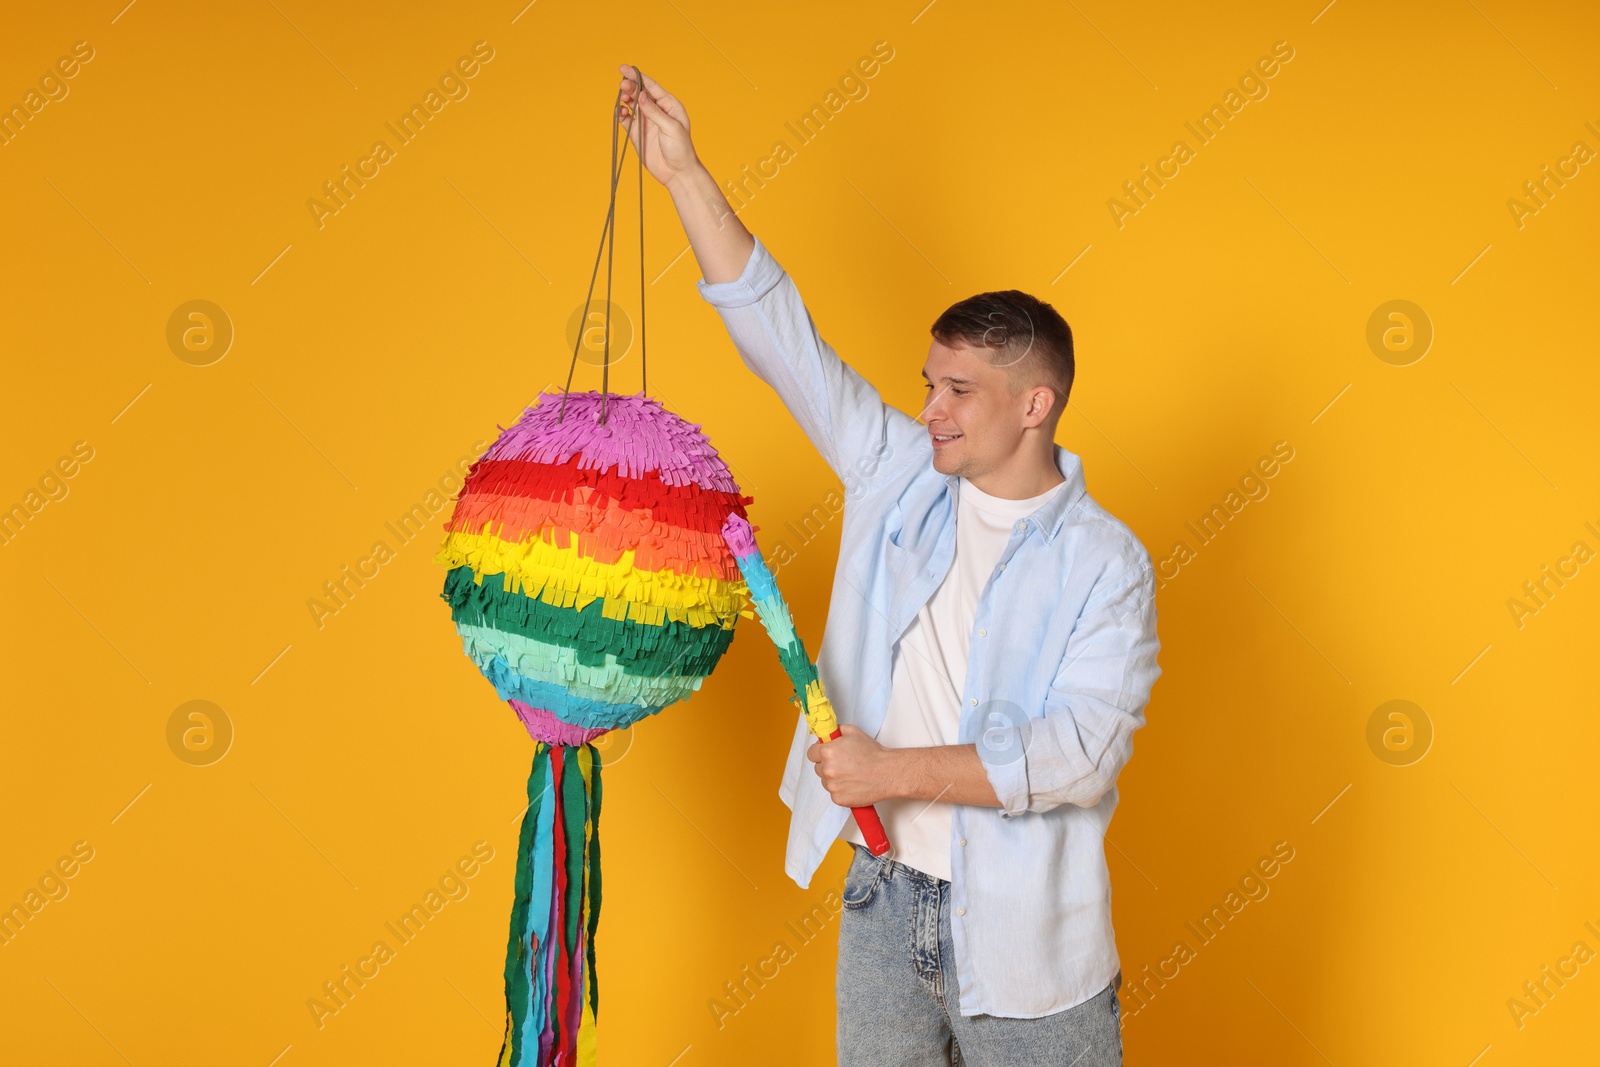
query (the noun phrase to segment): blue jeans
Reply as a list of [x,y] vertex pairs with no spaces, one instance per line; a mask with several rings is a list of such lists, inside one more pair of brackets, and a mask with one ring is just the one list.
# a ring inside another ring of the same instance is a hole
[[871,852],[851,841],[855,855],[846,876],[840,925],[837,982],[838,1067],[1122,1067],[1118,973],[1106,988],[1084,1003],[1039,1018],[1023,1019],[987,1015],[961,1016],[950,917],[950,883]]

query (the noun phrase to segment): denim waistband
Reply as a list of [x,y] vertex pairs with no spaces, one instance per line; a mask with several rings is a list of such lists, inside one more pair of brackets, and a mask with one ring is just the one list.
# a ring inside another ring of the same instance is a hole
[[886,856],[873,856],[868,848],[856,842],[848,842],[855,851],[863,855],[868,859],[879,864],[881,868],[888,868],[881,876],[888,878],[898,874],[935,886],[950,886],[950,881],[906,865]]

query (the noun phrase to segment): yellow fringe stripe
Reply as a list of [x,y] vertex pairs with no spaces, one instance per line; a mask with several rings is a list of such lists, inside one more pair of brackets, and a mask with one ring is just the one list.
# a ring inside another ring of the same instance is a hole
[[663,626],[668,619],[698,627],[716,624],[730,629],[739,614],[749,615],[750,599],[747,582],[677,574],[666,570],[651,571],[635,567],[633,549],[623,551],[617,563],[607,564],[579,555],[576,548],[559,548],[540,539],[511,544],[491,535],[451,532],[446,536],[434,560],[447,567],[470,566],[479,585],[489,575],[503,575],[501,588],[541,599],[545,604],[581,610],[594,600],[602,599],[604,617]]
[[839,726],[831,703],[825,693],[821,679],[819,678],[808,683],[805,692],[806,707],[803,709],[809,726],[814,735],[826,741]]

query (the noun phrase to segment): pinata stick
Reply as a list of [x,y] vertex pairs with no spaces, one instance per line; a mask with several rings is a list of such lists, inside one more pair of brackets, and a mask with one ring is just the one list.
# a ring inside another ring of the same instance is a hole
[[[785,671],[795,686],[794,700],[802,709],[812,733],[824,742],[839,738],[842,732],[814,664],[809,658],[795,629],[789,609],[761,555],[750,524],[739,514],[732,512],[724,522],[722,533],[742,572],[761,621],[776,648]],[[872,855],[881,856],[889,850],[890,844],[875,808],[869,805],[850,809]]]

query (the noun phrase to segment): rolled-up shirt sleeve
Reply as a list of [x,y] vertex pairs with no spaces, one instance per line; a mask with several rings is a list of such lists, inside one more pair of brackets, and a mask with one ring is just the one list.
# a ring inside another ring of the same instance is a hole
[[1110,581],[1109,588],[1092,596],[1080,615],[1046,698],[1042,717],[994,725],[985,731],[979,743],[985,753],[1019,753],[1009,758],[984,758],[984,767],[1001,805],[1002,817],[1049,810],[1065,803],[1091,808],[1113,787],[1122,768],[1131,757],[1133,734],[1145,724],[1144,712],[1154,682],[1160,673],[1153,569],[1147,560]]
[[885,403],[877,389],[839,356],[821,337],[794,283],[757,237],[753,249],[738,279],[710,284],[701,278],[696,283],[701,296],[718,310],[744,364],[774,390],[827,463],[843,480],[861,456],[909,455],[908,447],[926,434],[915,418]]

